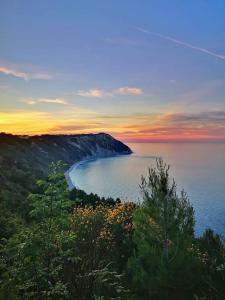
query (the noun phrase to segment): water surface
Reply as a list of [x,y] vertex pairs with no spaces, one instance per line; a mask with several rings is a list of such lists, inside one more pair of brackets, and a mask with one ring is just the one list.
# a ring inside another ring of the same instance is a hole
[[89,193],[93,192],[105,197],[118,197],[125,200],[141,201],[141,196],[139,186],[141,179],[141,175],[147,176],[148,172],[148,167],[154,166],[156,157],[162,157],[171,167],[170,173],[177,183],[179,190],[184,189],[188,194],[190,200],[195,209],[196,219],[196,233],[201,233],[205,228],[210,227],[217,231],[218,233],[225,234],[225,143],[140,143],[138,144],[128,144],[134,152],[132,155],[100,159],[89,162],[81,165],[76,169],[72,170],[70,174],[72,182],[78,187]]

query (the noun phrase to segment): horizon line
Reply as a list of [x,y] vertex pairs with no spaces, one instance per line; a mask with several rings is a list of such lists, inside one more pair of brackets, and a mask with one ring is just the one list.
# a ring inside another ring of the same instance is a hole
[[32,134],[20,133],[6,132],[0,131],[0,136],[3,135],[21,136],[28,137],[42,136],[47,135],[51,136],[76,135],[81,135],[102,134],[108,134],[115,138],[116,139],[121,141],[124,143],[225,143],[225,138],[221,139],[171,139],[161,139],[157,140],[153,139],[152,140],[148,139],[144,140],[135,139],[131,140],[124,138],[126,137],[119,136],[119,137],[115,134],[113,134],[105,132],[97,132],[77,133],[36,133]]

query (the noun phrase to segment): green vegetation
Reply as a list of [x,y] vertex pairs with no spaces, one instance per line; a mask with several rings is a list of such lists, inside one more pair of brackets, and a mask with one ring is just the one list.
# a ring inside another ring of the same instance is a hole
[[23,203],[29,192],[37,192],[36,181],[38,178],[47,177],[50,163],[54,161],[62,161],[70,165],[85,158],[94,156],[100,153],[107,156],[118,154],[127,154],[131,153],[129,147],[105,133],[93,134],[61,135],[21,136],[3,133],[0,133],[0,180],[1,184],[0,193],[0,210],[5,210],[13,214],[18,213],[24,209]]
[[168,166],[158,159],[156,168],[151,168],[147,179],[142,179],[141,189],[143,196],[143,204],[124,203],[119,200],[105,199],[92,194],[88,195],[84,192],[78,190],[68,191],[64,175],[64,167],[62,162],[51,164],[50,172],[47,178],[37,181],[37,186],[21,204],[19,209],[15,213],[5,208],[0,217],[0,232],[1,236],[0,249],[0,299],[92,299],[96,300],[119,299],[202,299],[225,299],[225,247],[222,238],[209,229],[200,237],[194,237],[194,211],[184,192],[177,194],[175,182],[170,180]]

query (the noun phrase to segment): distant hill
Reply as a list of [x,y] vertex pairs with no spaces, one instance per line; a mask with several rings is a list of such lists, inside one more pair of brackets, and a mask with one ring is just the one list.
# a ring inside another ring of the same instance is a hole
[[86,158],[97,157],[104,157],[122,154],[129,154],[132,152],[129,147],[105,133],[93,134],[65,135],[51,135],[29,136],[22,136],[0,133],[0,205],[8,209],[13,210],[18,205],[18,201],[26,196],[29,191],[33,190],[37,179],[48,174],[48,167],[51,162],[61,160],[68,164],[68,168],[74,163]]

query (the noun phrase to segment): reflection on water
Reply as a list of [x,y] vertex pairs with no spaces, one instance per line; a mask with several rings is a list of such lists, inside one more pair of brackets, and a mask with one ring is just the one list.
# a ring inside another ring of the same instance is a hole
[[199,233],[207,227],[211,227],[220,233],[225,234],[225,143],[156,143],[142,144],[138,144],[128,144],[135,153],[129,156],[121,156],[113,158],[108,158],[96,160],[82,165],[71,172],[71,178],[78,188],[84,189],[87,192],[93,192],[103,196],[119,197],[125,200],[141,201],[141,195],[139,191],[139,186],[141,175],[147,176],[148,172],[148,167],[155,165],[155,157],[162,157],[171,167],[170,174],[176,181],[178,186],[178,190],[184,189],[188,194],[189,198],[195,209],[197,221],[196,228],[196,232]]

